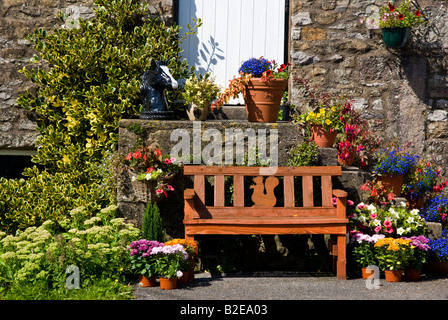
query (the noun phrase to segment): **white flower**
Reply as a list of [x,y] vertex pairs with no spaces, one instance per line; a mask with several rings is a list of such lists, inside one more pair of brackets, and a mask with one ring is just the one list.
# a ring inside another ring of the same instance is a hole
[[413,209],[412,211],[411,209],[411,214],[414,215],[419,215],[419,210],[417,209]]
[[178,278],[181,278],[183,274],[183,272],[181,271],[177,271],[176,274]]
[[403,208],[407,207],[407,204],[406,203],[402,201],[400,204],[402,208],[403,206]]
[[381,221],[379,219],[375,219],[374,221],[373,219],[373,225],[376,226],[381,225]]
[[148,173],[145,175],[145,179],[148,180],[152,179],[151,178],[151,174],[149,173]]
[[405,230],[401,227],[397,229],[397,234],[402,235],[403,234]]
[[369,204],[371,205],[367,206],[367,209],[373,213],[377,213],[375,212],[377,211],[375,206],[373,204]]
[[132,183],[133,182],[136,180],[136,176],[132,176],[131,179]]
[[413,217],[409,217],[406,221],[406,222],[411,223],[415,222],[414,221],[414,218]]

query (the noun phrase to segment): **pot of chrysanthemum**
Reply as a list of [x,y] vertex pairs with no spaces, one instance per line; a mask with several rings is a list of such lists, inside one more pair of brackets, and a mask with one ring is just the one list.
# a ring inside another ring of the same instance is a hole
[[163,290],[169,290],[176,289],[178,280],[176,277],[171,278],[167,278],[159,277],[160,288]]

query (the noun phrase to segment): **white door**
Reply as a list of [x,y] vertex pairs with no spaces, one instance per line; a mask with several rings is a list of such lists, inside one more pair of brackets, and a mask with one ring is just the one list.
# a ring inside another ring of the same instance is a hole
[[[210,72],[215,78],[217,83],[224,89],[227,85],[229,80],[238,74],[238,70],[242,62],[252,57],[257,58],[262,56],[270,60],[275,60],[279,64],[284,63],[285,31],[285,0],[178,0],[178,23],[184,32],[188,31],[187,24],[193,24],[192,19],[202,18],[203,24],[196,35],[191,35],[184,40],[182,47],[185,51],[181,54],[188,60],[190,65],[194,65],[199,73]],[[229,104],[245,104],[242,98]]]

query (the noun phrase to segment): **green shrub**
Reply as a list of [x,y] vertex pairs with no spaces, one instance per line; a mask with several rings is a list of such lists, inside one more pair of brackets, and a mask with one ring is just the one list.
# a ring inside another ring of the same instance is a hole
[[142,224],[142,233],[143,239],[156,241],[160,242],[164,242],[164,231],[162,225],[162,220],[160,215],[160,211],[156,203],[149,201],[146,206],[144,213]]
[[[145,70],[149,68],[151,60],[168,60],[173,76],[178,79],[188,78],[193,69],[188,67],[186,59],[181,61],[180,52],[180,27],[176,25],[168,26],[156,19],[147,19],[148,7],[145,1],[125,0],[96,0],[94,9],[96,16],[92,21],[80,21],[78,29],[66,29],[62,28],[49,32],[42,29],[35,30],[28,38],[37,54],[32,60],[36,62],[46,62],[49,68],[23,69],[23,74],[40,88],[35,96],[29,92],[18,98],[18,105],[26,109],[36,111],[39,117],[38,129],[41,134],[37,140],[38,152],[33,161],[46,166],[48,170],[70,172],[74,170],[84,170],[86,165],[105,156],[106,151],[115,151],[118,137],[118,122],[123,116],[130,117],[136,116],[140,113],[139,99],[141,78]],[[168,93],[167,98],[171,106],[175,105],[181,93],[180,89]],[[59,18],[65,23],[63,14],[59,14]]]
[[318,165],[319,161],[319,153],[317,145],[313,142],[304,141],[296,146],[292,147],[289,151],[289,155],[288,166],[313,166]]
[[65,290],[67,277],[66,270],[68,266],[73,265],[78,266],[80,273],[80,287],[85,288],[93,286],[100,281],[112,280],[123,284],[125,280],[125,275],[130,273],[130,257],[126,249],[130,242],[139,238],[140,231],[129,224],[125,224],[122,218],[115,218],[116,206],[109,206],[100,210],[97,216],[89,217],[93,215],[83,206],[70,211],[70,217],[63,220],[58,223],[48,220],[38,227],[31,227],[14,235],[0,234],[0,287],[7,288],[3,291],[15,290],[22,285],[36,284],[50,290]]

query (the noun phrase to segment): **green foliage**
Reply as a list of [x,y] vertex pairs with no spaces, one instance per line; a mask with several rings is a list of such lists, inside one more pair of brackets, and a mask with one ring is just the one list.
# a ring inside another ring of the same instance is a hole
[[156,203],[149,201],[145,209],[142,224],[142,235],[144,239],[148,240],[152,240],[160,242],[163,242],[164,235],[164,231],[162,225],[162,220],[160,215],[160,211]]
[[100,210],[97,215],[89,218],[92,214],[83,206],[70,211],[70,217],[58,222],[48,220],[38,227],[31,227],[14,235],[0,234],[0,287],[4,288],[5,293],[13,291],[17,295],[22,296],[26,294],[18,291],[21,285],[28,285],[32,284],[51,291],[66,291],[66,268],[71,265],[78,266],[80,273],[81,288],[95,287],[99,282],[112,280],[123,284],[125,280],[125,274],[129,273],[130,267],[129,255],[126,249],[128,244],[139,237],[140,231],[129,224],[125,224],[122,218],[115,218],[116,206],[109,206]]
[[313,142],[305,141],[300,144],[291,148],[289,154],[288,166],[313,166],[318,165],[319,159],[319,154],[317,145]]
[[[36,95],[29,93],[22,95],[18,100],[19,106],[37,112],[39,116],[38,130],[41,134],[37,141],[38,152],[33,161],[46,166],[48,170],[71,172],[75,169],[83,171],[88,164],[104,157],[107,151],[115,150],[118,137],[118,122],[122,116],[130,117],[137,116],[140,111],[139,101],[141,77],[145,70],[149,68],[152,59],[168,60],[170,69],[175,79],[187,78],[192,71],[188,66],[186,60],[180,61],[180,27],[176,25],[168,26],[156,19],[144,18],[148,11],[147,3],[133,0],[96,0],[94,10],[97,16],[91,21],[81,21],[77,29],[56,29],[53,33],[40,29],[36,30],[27,37],[38,54],[33,58],[33,62],[48,62],[49,68],[23,69],[23,74],[40,88]],[[181,96],[179,90],[168,93],[167,98],[171,106]],[[59,13],[59,18],[64,22],[65,17]],[[199,26],[200,22],[190,30]]]

